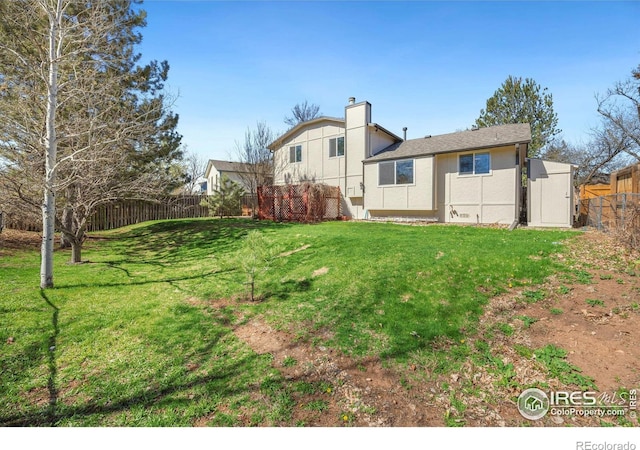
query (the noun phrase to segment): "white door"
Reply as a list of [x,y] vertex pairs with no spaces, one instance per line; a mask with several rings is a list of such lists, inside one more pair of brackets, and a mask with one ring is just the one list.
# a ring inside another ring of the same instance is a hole
[[571,227],[573,212],[573,165],[535,159],[530,159],[529,164],[528,193],[528,220],[530,226],[559,227]]

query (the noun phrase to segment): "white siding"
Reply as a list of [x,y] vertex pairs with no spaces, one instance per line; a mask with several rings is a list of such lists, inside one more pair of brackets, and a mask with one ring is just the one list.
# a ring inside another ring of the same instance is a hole
[[213,193],[219,186],[223,175],[242,186],[245,191],[249,190],[245,184],[245,182],[242,178],[241,175],[236,172],[226,171],[220,171],[213,166],[210,171],[207,180],[207,195],[212,195]]

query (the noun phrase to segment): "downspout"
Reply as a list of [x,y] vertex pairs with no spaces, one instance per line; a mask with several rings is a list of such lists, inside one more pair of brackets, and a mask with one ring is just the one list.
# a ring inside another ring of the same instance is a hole
[[347,139],[348,129],[348,119],[347,108],[350,106],[355,104],[355,97],[349,97],[348,104],[345,108],[345,123],[344,127],[345,131],[344,146],[345,144],[344,167],[344,177],[345,182],[344,184],[345,190],[342,194],[346,204],[347,191],[348,189],[348,152],[349,154],[348,147]]
[[362,162],[362,180],[361,184],[362,196],[362,219],[366,219],[366,211],[365,204],[366,206],[365,199],[365,172],[364,165]]
[[[344,192],[341,193],[346,203],[347,188],[348,178],[348,158],[349,150],[348,152],[347,133],[348,135],[347,128],[347,113],[345,107],[345,135],[344,144],[345,148],[344,161]],[[340,214],[343,215],[345,214]]]
[[514,210],[514,219],[512,223],[509,228],[509,232],[513,230],[517,227],[519,223],[522,199],[522,164],[520,152],[520,145],[518,142],[515,146],[517,162],[516,178],[515,183],[515,192],[516,204]]
[[[347,107],[345,107],[345,118],[344,131],[345,129],[344,138],[344,181],[345,179],[344,188],[344,192],[341,193],[341,195],[344,199],[345,205],[346,203],[347,180],[348,166],[348,157],[349,153],[347,136],[348,134],[347,111]],[[352,96],[349,100],[349,105],[352,104]],[[344,216],[344,212],[342,210],[340,216]]]

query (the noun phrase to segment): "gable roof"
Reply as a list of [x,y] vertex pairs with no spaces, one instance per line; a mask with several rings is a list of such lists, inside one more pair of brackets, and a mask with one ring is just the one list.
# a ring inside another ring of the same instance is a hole
[[394,140],[394,142],[401,142],[403,139],[398,136],[380,125],[376,123],[368,123],[368,127],[373,128],[377,131],[381,131],[386,134]]
[[495,147],[519,143],[527,143],[531,141],[531,132],[529,124],[508,124],[458,132],[403,141],[392,145],[364,161],[365,163],[384,160],[418,156],[425,156],[437,154]]
[[345,126],[345,120],[341,118],[338,118],[326,116],[322,116],[303,122],[301,122],[289,130],[279,137],[273,142],[268,145],[267,148],[272,151],[274,151],[290,138],[297,133],[308,126],[313,125],[324,122],[331,122],[340,126]]
[[250,172],[249,168],[247,163],[234,162],[229,161],[217,160],[210,159],[208,162],[207,167],[204,175],[208,178],[212,168],[215,167],[218,171],[229,172],[237,172],[246,173]]

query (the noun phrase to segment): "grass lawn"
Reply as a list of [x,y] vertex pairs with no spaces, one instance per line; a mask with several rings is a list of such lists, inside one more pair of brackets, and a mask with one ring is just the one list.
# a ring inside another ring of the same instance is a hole
[[[88,263],[74,266],[66,264],[70,254],[59,250],[55,257],[55,289],[39,290],[39,252],[21,249],[0,258],[0,425],[123,426],[192,426],[205,417],[213,417],[209,425],[234,426],[242,413],[252,425],[289,424],[293,400],[280,373],[272,367],[270,355],[258,355],[232,333],[235,326],[259,314],[274,327],[293,333],[297,337],[356,356],[377,355],[392,363],[424,358],[439,339],[462,341],[475,330],[477,319],[488,298],[512,286],[535,285],[563,267],[552,255],[562,251],[562,241],[572,236],[573,232],[500,229],[435,225],[420,227],[378,223],[332,222],[315,225],[283,224],[237,220],[197,219],[148,223],[91,236],[82,255]],[[253,228],[262,232],[277,255],[258,279],[257,289],[261,302],[246,302],[246,278],[237,261],[243,237]]]

